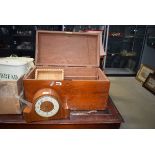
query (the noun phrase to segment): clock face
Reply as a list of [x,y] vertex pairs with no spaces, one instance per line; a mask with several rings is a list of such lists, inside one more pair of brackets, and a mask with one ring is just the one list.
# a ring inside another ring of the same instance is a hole
[[51,96],[44,96],[40,97],[36,102],[35,105],[35,111],[39,116],[44,117],[50,117],[55,115],[55,113],[56,115],[59,109],[59,103],[56,99]]

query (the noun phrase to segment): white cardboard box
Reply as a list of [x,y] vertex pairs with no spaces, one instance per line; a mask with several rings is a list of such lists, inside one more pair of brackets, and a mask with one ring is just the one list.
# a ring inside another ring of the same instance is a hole
[[9,57],[5,58],[0,58],[0,114],[21,114],[22,112],[22,106],[18,98],[23,90],[23,75],[27,73],[34,65],[33,62],[33,58],[14,57]]
[[21,79],[9,81],[8,80],[6,81],[0,81],[0,114],[21,114],[22,112],[22,107],[20,102],[18,98],[16,97],[20,96],[20,94],[23,90],[23,86],[22,81],[23,77],[19,78]]
[[34,67],[33,58],[17,57],[7,57],[3,58],[0,58],[0,80],[17,80],[26,73],[30,70],[30,68]]

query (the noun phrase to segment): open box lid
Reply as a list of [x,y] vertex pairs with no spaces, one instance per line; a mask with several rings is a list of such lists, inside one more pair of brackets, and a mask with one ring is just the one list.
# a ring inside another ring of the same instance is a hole
[[36,46],[35,61],[36,65],[41,65],[45,66],[49,65],[54,66],[82,66],[97,67],[99,66],[100,56],[100,36],[98,33],[76,32],[72,32],[52,31],[36,31]]

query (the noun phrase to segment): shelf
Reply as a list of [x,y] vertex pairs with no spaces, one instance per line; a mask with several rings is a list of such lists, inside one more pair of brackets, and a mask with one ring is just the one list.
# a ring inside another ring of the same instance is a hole
[[109,75],[113,76],[112,75],[116,76],[117,75],[121,75],[125,76],[125,75],[129,76],[130,75],[134,76],[136,73],[132,70],[129,68],[105,68],[105,70],[104,70],[107,76],[111,76]]
[[20,51],[34,51],[34,49],[15,49],[13,50]]
[[13,37],[34,37],[31,35],[13,35]]
[[9,35],[11,34],[0,34],[1,39],[2,38],[6,38],[5,39],[11,36]]
[[11,49],[9,48],[0,48],[0,51],[9,50]]
[[122,36],[109,36],[110,39],[121,39],[125,37]]
[[109,36],[110,40],[111,38],[114,39],[124,39],[122,38],[127,39],[141,38],[145,36],[143,35],[137,35],[133,36]]
[[108,57],[115,57],[113,56],[117,55],[121,57],[127,57],[125,58],[129,57],[127,58],[131,57],[134,58],[132,57],[136,57],[136,55],[128,55],[124,56],[126,55],[114,54],[110,54],[112,55],[108,55]]
[[155,36],[149,36],[148,39],[155,39]]
[[132,39],[136,36],[124,36],[124,38],[128,39]]
[[[136,57],[136,55],[124,55],[120,53],[122,52],[117,52],[119,53],[110,53],[106,54],[109,56],[113,56],[118,55],[124,57]],[[131,51],[130,53],[132,53]],[[128,52],[127,54],[129,54]],[[135,52],[134,51],[134,53],[135,53]]]

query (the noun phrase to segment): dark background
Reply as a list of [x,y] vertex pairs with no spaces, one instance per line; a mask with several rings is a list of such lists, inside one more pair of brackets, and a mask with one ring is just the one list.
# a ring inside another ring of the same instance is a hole
[[[135,72],[138,70],[140,63],[146,64],[152,67],[155,67],[155,26],[139,25],[113,25],[109,26],[109,30],[108,37],[105,37],[107,32],[106,29],[107,26],[103,25],[0,25],[0,57],[4,57],[12,55],[19,56],[25,56],[34,58],[35,52],[35,38],[36,30],[62,31],[73,31],[75,32],[92,30],[95,31],[102,31],[103,40],[103,45],[105,48],[105,40],[108,40],[107,54],[106,61],[106,68],[129,68]],[[131,54],[135,53],[135,55],[122,55],[122,51]]]

